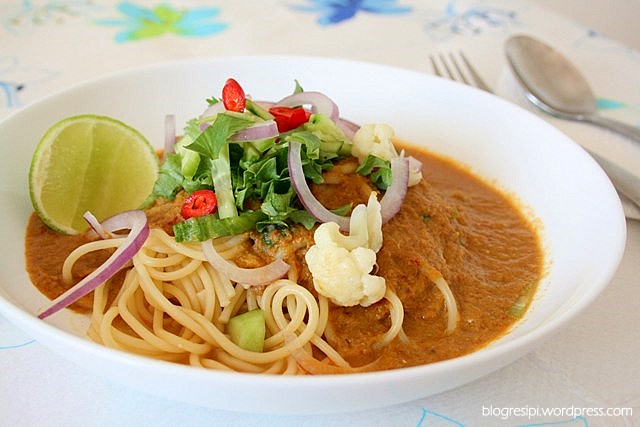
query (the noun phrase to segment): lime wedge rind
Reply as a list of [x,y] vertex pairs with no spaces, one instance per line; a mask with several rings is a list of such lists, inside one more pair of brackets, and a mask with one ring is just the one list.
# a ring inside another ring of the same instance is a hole
[[37,146],[33,156],[29,173],[29,192],[34,209],[42,221],[54,230],[66,234],[77,234],[88,228],[82,216],[89,209],[100,220],[125,210],[138,208],[151,192],[158,175],[159,163],[155,149],[139,131],[112,117],[85,114],[64,119],[52,126],[44,135]]

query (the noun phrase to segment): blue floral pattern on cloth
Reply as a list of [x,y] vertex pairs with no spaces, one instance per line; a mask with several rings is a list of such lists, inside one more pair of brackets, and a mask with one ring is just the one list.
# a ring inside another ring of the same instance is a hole
[[625,103],[611,99],[603,98],[597,98],[596,101],[596,105],[597,109],[602,110],[609,110],[625,108],[628,106]]
[[152,8],[145,8],[129,2],[123,2],[118,5],[118,10],[125,17],[118,19],[101,19],[96,22],[101,25],[124,27],[124,30],[116,35],[116,42],[126,42],[161,36],[168,33],[183,36],[192,36],[201,37],[213,35],[222,32],[227,28],[228,24],[215,21],[221,11],[217,7],[203,7],[190,9],[178,8],[164,3]]
[[0,93],[2,93],[5,99],[6,107],[12,107],[17,106],[19,103],[17,96],[19,91],[21,91],[24,87],[24,85],[20,83],[5,81],[0,80]]
[[465,425],[449,417],[439,413],[429,410],[423,408],[421,417],[416,427],[426,427],[430,425],[440,425],[454,427],[465,427]]
[[0,316],[0,351],[14,350],[27,346],[36,342],[37,341],[16,328],[14,328],[10,322],[3,317]]
[[443,40],[458,35],[473,35],[483,33],[486,29],[503,28],[514,25],[517,21],[517,15],[516,11],[474,3],[467,5],[460,6],[459,0],[451,0],[446,5],[443,12],[439,12],[439,16],[433,18],[428,21],[426,25],[426,32],[435,40]]
[[[466,427],[464,424],[454,419],[442,414],[423,408],[421,417],[416,427],[424,427],[433,425],[453,427]],[[542,422],[538,423],[513,425],[515,427],[588,427],[589,425],[587,419],[582,416],[577,416],[566,420]]]
[[91,0],[55,0],[43,2],[35,2],[31,0],[23,0],[13,8],[8,8],[8,11],[2,20],[5,29],[11,33],[15,34],[19,34],[30,31],[32,28],[50,24],[56,24],[58,25],[97,11],[101,8]]
[[396,0],[308,0],[309,5],[305,5],[293,6],[294,9],[309,12],[318,12],[320,15],[317,21],[321,26],[327,26],[339,23],[353,18],[360,11],[377,14],[381,14],[385,15],[407,13],[411,11],[410,7],[396,4]]
[[59,74],[52,70],[30,66],[22,64],[17,56],[12,55],[8,56],[0,56],[0,106],[10,108],[22,107],[23,103],[20,98],[20,94],[33,84],[42,83],[55,77]]

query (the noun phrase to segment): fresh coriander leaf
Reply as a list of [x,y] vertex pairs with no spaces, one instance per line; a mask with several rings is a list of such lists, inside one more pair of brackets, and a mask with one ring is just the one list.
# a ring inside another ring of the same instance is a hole
[[306,210],[297,210],[290,212],[288,217],[292,222],[300,224],[306,228],[307,230],[311,230],[316,223],[316,219]]
[[261,210],[271,218],[278,218],[285,219],[286,217],[293,208],[291,206],[293,200],[296,194],[291,185],[286,193],[277,193],[275,190],[275,184],[273,181],[269,186],[269,188],[261,206]]
[[182,186],[183,178],[181,171],[181,160],[179,155],[178,155],[172,153],[167,155],[165,160],[160,167],[158,178],[154,184],[153,190],[141,207],[147,207],[152,205],[158,197],[162,197],[168,200],[173,200]]
[[243,210],[248,191],[246,188],[242,189],[236,189],[234,192],[236,207],[239,211]]
[[294,132],[286,134],[283,139],[284,142],[297,141],[304,147],[303,153],[310,159],[316,160],[320,158],[320,147],[321,141],[319,137],[311,132],[307,131],[294,131]]
[[271,157],[262,161],[253,164],[251,170],[253,170],[255,175],[255,180],[259,182],[268,182],[272,180],[280,178],[280,174],[278,173],[276,159],[275,157]]
[[392,181],[392,173],[390,168],[379,168],[373,171],[370,176],[371,181],[381,190],[386,190],[390,185]]
[[356,172],[363,176],[369,176],[371,180],[376,186],[378,188],[385,191],[391,183],[392,177],[390,162],[373,155],[368,155],[364,162],[356,169]]
[[202,132],[201,127],[200,129],[201,122],[199,118],[194,118],[189,120],[188,120],[183,131],[184,132],[184,136],[189,138],[190,142],[196,139]]
[[208,179],[203,179],[206,177],[199,177],[203,180],[197,179],[199,180],[187,180],[183,181],[183,189],[189,194],[195,191],[202,189],[212,189],[212,184],[209,176],[207,176]]
[[[316,219],[307,211],[303,209],[295,210],[289,212],[288,219],[294,223],[302,224],[307,230],[311,230],[316,223]],[[352,209],[352,204],[347,204],[335,209],[330,210],[335,214],[343,216],[349,215]]]
[[349,215],[353,207],[351,203],[348,203],[335,209],[331,209],[331,212],[335,213],[336,215],[345,216]]
[[363,176],[367,176],[371,174],[373,170],[381,167],[390,167],[390,163],[387,161],[379,157],[369,154],[363,163],[358,166],[356,172]]
[[217,115],[215,121],[197,136],[192,143],[185,147],[202,154],[213,160],[217,159],[223,146],[228,143],[229,138],[237,132],[252,125],[254,122],[237,116],[223,113]]

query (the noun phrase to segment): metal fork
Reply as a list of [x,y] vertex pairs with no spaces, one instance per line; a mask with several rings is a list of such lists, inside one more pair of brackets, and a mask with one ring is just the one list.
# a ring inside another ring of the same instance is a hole
[[429,57],[435,74],[439,76],[448,78],[455,81],[459,81],[467,85],[474,86],[491,93],[491,90],[468,60],[462,51],[458,51],[457,56],[461,59],[457,59],[456,55],[452,51],[447,55],[441,53],[437,55],[430,55]]

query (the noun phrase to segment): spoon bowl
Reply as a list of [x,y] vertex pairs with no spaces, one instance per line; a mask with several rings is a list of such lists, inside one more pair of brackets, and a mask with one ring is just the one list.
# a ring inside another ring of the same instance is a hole
[[587,81],[573,64],[556,50],[540,41],[525,35],[516,35],[508,39],[505,45],[505,53],[509,64],[516,78],[525,90],[527,99],[543,111],[559,118],[588,122],[615,131],[640,144],[640,129],[602,116],[597,113],[595,97]]
[[594,114],[596,110],[596,100],[589,85],[576,68],[556,51],[547,45],[527,36],[513,36],[507,43],[505,47],[507,58],[516,76],[527,89],[529,100],[540,108],[552,114],[575,116],[576,115]]

